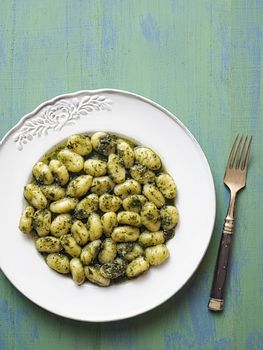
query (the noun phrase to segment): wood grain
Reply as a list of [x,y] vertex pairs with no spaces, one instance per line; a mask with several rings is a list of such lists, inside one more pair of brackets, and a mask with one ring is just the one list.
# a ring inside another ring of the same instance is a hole
[[[263,268],[262,201],[263,185],[262,174],[263,124],[262,120],[263,0],[143,0],[58,1],[11,0],[0,2],[0,136],[4,135],[22,116],[35,108],[40,102],[66,92],[103,87],[119,88],[141,94],[165,106],[182,120],[199,141],[209,161],[214,176],[217,194],[217,218],[213,237],[207,253],[200,267],[190,282],[175,296],[162,306],[144,315],[125,321],[106,324],[78,323],[55,316],[37,307],[20,294],[0,272],[0,350],[57,349],[154,350],[217,349],[263,349],[263,337],[262,319],[263,311]],[[247,187],[238,197],[237,220],[225,309],[222,314],[216,315],[208,312],[207,305],[219,241],[229,195],[223,186],[223,177],[227,156],[234,137],[238,132],[252,134],[254,138]]]

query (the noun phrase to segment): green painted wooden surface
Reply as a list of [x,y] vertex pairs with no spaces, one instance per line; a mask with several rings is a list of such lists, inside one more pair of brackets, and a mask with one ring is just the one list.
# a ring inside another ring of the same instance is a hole
[[[18,293],[0,271],[0,349],[92,349],[123,350],[222,349],[263,349],[263,272],[262,268],[263,242],[262,196],[263,190],[262,134],[263,130],[262,116],[263,0],[164,0],[160,1],[144,0],[67,1],[1,0],[0,8],[0,136],[4,135],[21,117],[36,107],[40,102],[66,92],[103,87],[110,87],[133,91],[156,101],[176,114],[193,133],[206,153],[214,175],[217,194],[217,216],[214,234],[207,253],[198,271],[186,287],[162,306],[144,315],[125,321],[106,324],[79,323],[58,317],[37,307]],[[233,138],[239,132],[250,133],[254,136],[252,157],[247,189],[240,196],[237,210],[238,216],[225,311],[219,315],[209,313],[206,308],[223,218],[227,206],[228,194],[222,183],[225,163]]]

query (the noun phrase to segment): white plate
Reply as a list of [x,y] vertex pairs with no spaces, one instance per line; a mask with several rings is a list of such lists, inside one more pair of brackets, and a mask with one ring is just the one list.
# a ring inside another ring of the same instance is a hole
[[[43,104],[22,119],[2,140],[0,146],[0,162],[1,166],[0,179],[0,266],[5,275],[17,289],[36,304],[58,315],[78,320],[99,322],[123,319],[143,313],[161,304],[173,295],[187,282],[199,265],[207,249],[212,233],[215,217],[215,193],[212,175],[207,161],[198,143],[184,125],[168,111],[150,100],[128,92],[106,89],[93,91],[83,91],[57,97]],[[45,152],[73,133],[93,132],[100,130],[109,131],[132,138],[158,152],[168,171],[174,178],[178,187],[178,197],[176,203],[179,209],[180,221],[176,229],[176,236],[167,244],[171,255],[169,260],[160,267],[153,267],[144,275],[136,279],[104,289],[88,283],[80,287],[74,285],[71,279],[60,275],[48,268],[42,257],[36,250],[32,241],[18,230],[18,224],[23,205],[23,188],[29,177],[33,164],[38,161]]]

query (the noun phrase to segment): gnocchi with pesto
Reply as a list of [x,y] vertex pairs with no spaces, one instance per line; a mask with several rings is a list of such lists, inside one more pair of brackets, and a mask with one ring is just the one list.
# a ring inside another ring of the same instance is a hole
[[101,287],[106,287],[141,275],[153,266],[160,265],[170,257],[166,242],[173,237],[179,216],[175,201],[177,190],[174,180],[165,170],[160,156],[152,149],[111,133],[99,131],[93,134],[74,134],[50,151],[32,167],[32,177],[24,188],[24,197],[27,203],[21,215],[18,227],[24,233],[30,235],[34,238],[36,248],[46,261],[47,266],[58,273],[69,276],[78,285],[88,282]]

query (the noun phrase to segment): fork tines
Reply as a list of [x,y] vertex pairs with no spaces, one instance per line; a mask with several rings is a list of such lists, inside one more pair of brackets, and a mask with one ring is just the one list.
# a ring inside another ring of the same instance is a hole
[[[242,170],[247,170],[248,165],[248,161],[251,148],[252,139],[252,135],[250,138],[246,135],[243,145],[242,149],[241,151],[241,147],[243,139],[243,135],[239,136],[240,135],[237,135],[230,153],[227,165],[228,168],[234,168]],[[247,145],[248,137],[249,138],[248,147]]]

